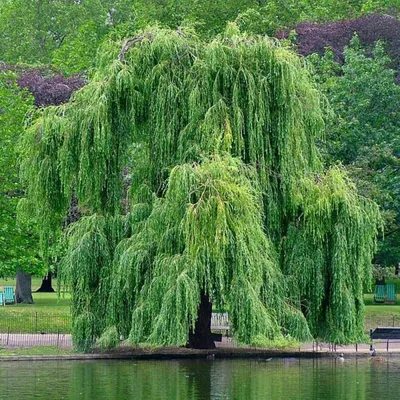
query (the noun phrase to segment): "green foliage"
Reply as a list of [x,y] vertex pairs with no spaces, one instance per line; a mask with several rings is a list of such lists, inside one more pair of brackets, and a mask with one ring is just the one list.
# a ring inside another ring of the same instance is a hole
[[388,1],[384,0],[321,0],[317,2],[309,0],[296,1],[292,0],[233,0],[226,1],[216,0],[195,1],[183,0],[177,1],[171,0],[136,0],[135,5],[137,27],[143,27],[156,21],[171,28],[189,24],[196,27],[196,31],[203,37],[209,38],[223,32],[227,23],[234,20],[243,32],[273,36],[280,30],[293,29],[300,21],[310,21],[323,22],[351,18],[375,12],[389,12],[396,15],[400,7],[397,0]]
[[62,224],[72,193],[76,195],[84,217],[68,229],[66,240],[67,251],[61,267],[61,278],[73,291],[72,307],[74,340],[77,348],[87,350],[111,325],[134,343],[185,345],[195,322],[202,293],[207,293],[218,308],[228,307],[234,336],[241,342],[252,343],[255,339],[276,340],[288,335],[298,340],[309,338],[310,334],[339,343],[359,340],[363,318],[361,292],[363,276],[370,276],[370,261],[380,217],[376,206],[358,195],[344,172],[337,168],[324,172],[314,144],[324,128],[319,94],[312,84],[299,58],[266,38],[242,36],[235,25],[230,25],[226,35],[207,43],[201,41],[189,31],[146,30],[123,44],[109,41],[102,49],[96,74],[88,85],[76,93],[69,105],[44,110],[40,119],[28,130],[24,144],[23,178],[29,189],[29,197],[24,207],[41,226],[43,245]]
[[372,13],[389,13],[397,15],[400,9],[398,1],[368,0],[321,0],[317,2],[308,0],[294,1],[296,0],[276,0],[274,1],[258,1],[256,5],[249,6],[245,11],[239,10],[235,21],[240,27],[242,31],[255,34],[266,34],[272,36],[282,30],[289,30],[294,28],[299,22],[310,21],[322,23],[345,19],[353,18]]
[[273,340],[269,340],[262,336],[256,336],[253,340],[251,344],[252,346],[260,348],[277,349],[288,349],[293,348],[291,349],[297,348],[297,349],[301,346],[300,342],[292,338],[289,335],[285,337],[278,337]]
[[108,327],[104,332],[98,341],[97,344],[101,349],[105,350],[109,350],[115,348],[120,343],[120,339],[116,327]]
[[24,62],[30,64],[54,64],[67,73],[81,72],[91,66],[98,47],[106,35],[118,25],[132,23],[133,9],[132,0],[87,0],[83,1],[67,0],[2,0],[0,7],[0,48],[1,60],[10,63]]
[[400,176],[398,172],[400,167],[400,86],[395,83],[395,71],[389,68],[391,59],[385,54],[383,43],[378,42],[370,56],[367,56],[356,35],[344,53],[345,61],[342,67],[335,63],[329,50],[322,59],[315,55],[311,58],[316,68],[319,84],[329,100],[336,117],[329,120],[328,125],[326,145],[323,151],[328,161],[334,164],[338,160],[345,164],[359,191],[363,195],[373,199],[381,206],[385,222],[386,235],[379,240],[379,250],[374,262],[387,266],[397,264],[400,259]]
[[389,268],[387,268],[381,267],[377,265],[374,265],[373,272],[373,278],[376,280],[391,279],[395,277],[394,271]]
[[136,0],[135,5],[138,26],[143,28],[150,23],[158,22],[165,26],[172,28],[176,28],[181,25],[193,24],[198,32],[205,37],[211,37],[219,33],[223,32],[228,21],[234,20],[238,13],[243,12],[249,8],[257,7],[259,1],[255,0],[231,0],[229,1],[215,0],[191,1],[187,0],[180,1],[170,0]]
[[37,243],[37,236],[30,227],[17,222],[16,215],[16,208],[19,200],[23,195],[23,190],[18,178],[18,161],[17,144],[24,129],[23,121],[26,113],[33,108],[33,100],[31,96],[17,88],[15,83],[16,77],[13,73],[0,73],[0,175],[0,245],[2,250],[0,256],[0,277],[13,276],[18,267],[29,273],[40,273],[45,268],[38,254]]
[[[296,277],[295,287],[291,292],[299,291],[299,297],[304,303],[309,327],[314,336],[320,335],[331,343],[347,343],[351,337],[362,341],[364,328],[361,316],[363,312],[363,287],[370,284],[371,278],[370,260],[376,244],[368,239],[377,235],[376,217],[379,213],[377,205],[358,197],[354,186],[348,179],[342,170],[333,167],[323,176],[304,177],[299,184],[301,196],[297,199],[303,211],[302,216],[289,227],[287,237],[287,260],[284,271],[287,275]],[[328,245],[329,251],[325,251]],[[340,314],[336,311],[340,308]]]

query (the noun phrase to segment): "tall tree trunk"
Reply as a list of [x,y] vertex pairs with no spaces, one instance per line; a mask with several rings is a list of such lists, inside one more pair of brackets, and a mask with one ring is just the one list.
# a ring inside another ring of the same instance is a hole
[[15,292],[16,302],[18,303],[33,304],[33,300],[31,288],[31,275],[26,273],[19,270],[17,271],[16,284],[16,288]]
[[208,295],[203,292],[201,294],[201,301],[198,312],[198,318],[195,324],[195,329],[193,333],[192,330],[189,334],[189,340],[188,347],[192,348],[203,349],[211,349],[215,348],[215,344],[211,332],[211,327],[212,305]]
[[52,286],[52,274],[53,273],[49,272],[48,273],[42,280],[42,281],[40,288],[35,292],[55,292],[55,291]]

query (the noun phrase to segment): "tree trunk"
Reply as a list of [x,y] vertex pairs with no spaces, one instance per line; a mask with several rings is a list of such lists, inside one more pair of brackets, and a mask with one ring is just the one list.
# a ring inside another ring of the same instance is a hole
[[33,301],[31,287],[31,275],[26,273],[19,270],[17,271],[16,284],[15,296],[17,304],[18,303],[33,304]]
[[211,327],[212,305],[208,295],[203,292],[201,294],[201,301],[198,312],[198,318],[195,324],[195,329],[193,333],[192,330],[189,334],[189,340],[188,347],[192,348],[203,349],[211,349],[215,348],[215,344],[211,332]]
[[47,272],[49,273],[42,279],[42,283],[40,287],[36,292],[55,292],[55,291],[52,286],[52,274],[51,272]]

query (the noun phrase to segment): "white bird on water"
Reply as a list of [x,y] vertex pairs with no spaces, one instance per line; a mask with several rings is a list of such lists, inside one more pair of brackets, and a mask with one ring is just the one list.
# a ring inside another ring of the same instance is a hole
[[342,361],[346,360],[345,359],[343,353],[341,353],[337,358],[337,360]]

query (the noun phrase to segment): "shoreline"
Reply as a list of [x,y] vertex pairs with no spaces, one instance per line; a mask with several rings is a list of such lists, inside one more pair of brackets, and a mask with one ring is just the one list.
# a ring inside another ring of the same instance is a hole
[[[341,349],[334,351],[284,350],[273,350],[252,348],[221,348],[202,350],[195,349],[175,348],[135,349],[122,349],[110,352],[82,353],[70,354],[26,355],[0,355],[0,361],[63,361],[118,360],[174,360],[191,359],[206,360],[209,356],[213,356],[212,360],[229,359],[258,359],[281,358],[300,358],[304,359],[327,358],[335,358],[338,354],[343,353],[346,357],[351,359],[358,358],[371,358],[370,352],[365,350],[353,351],[348,351]],[[395,348],[388,351],[384,350],[378,351],[378,356],[386,358],[395,357],[400,357],[400,348]]]

